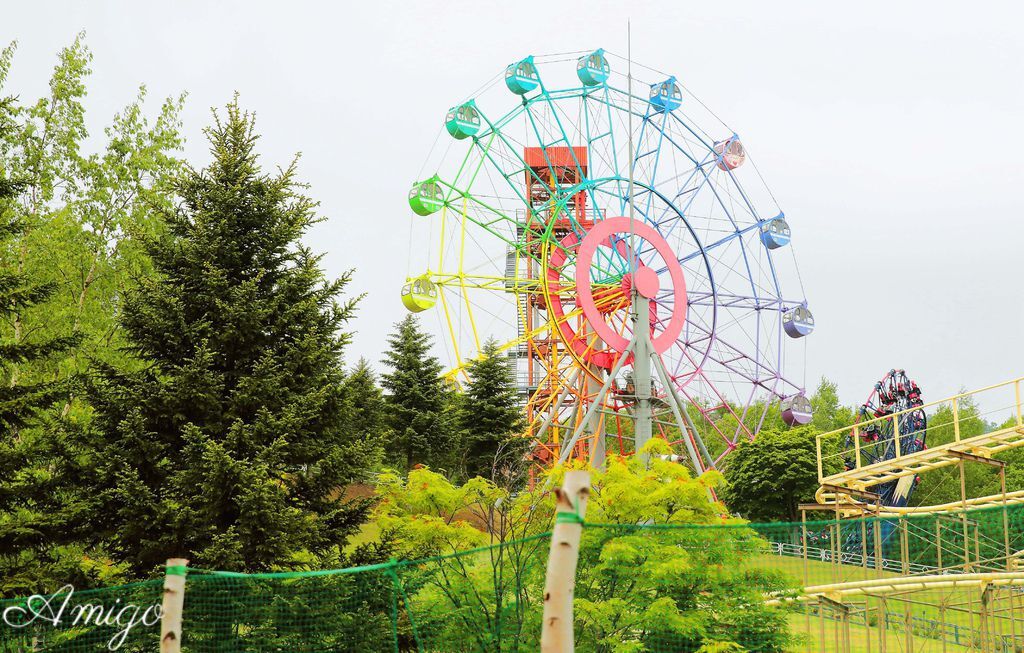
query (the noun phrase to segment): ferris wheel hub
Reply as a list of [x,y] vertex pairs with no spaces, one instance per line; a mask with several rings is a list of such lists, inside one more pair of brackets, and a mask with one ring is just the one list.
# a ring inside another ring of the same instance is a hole
[[637,269],[631,277],[632,285],[640,295],[648,299],[654,299],[657,295],[660,289],[660,284],[657,273],[649,267],[644,266]]
[[[591,327],[607,345],[619,352],[624,352],[630,343],[627,335],[608,322],[600,303],[601,295],[595,291],[592,279],[596,271],[599,276],[607,275],[609,270],[603,269],[620,263],[633,271],[623,275],[623,282],[627,282],[643,297],[650,300],[650,310],[652,314],[652,344],[655,352],[662,353],[675,343],[686,321],[687,299],[685,278],[677,256],[663,236],[646,223],[633,221],[626,217],[612,217],[599,222],[586,233],[577,251],[575,276],[578,303]],[[670,281],[670,288],[661,297],[661,279],[658,271]],[[598,256],[598,249],[603,247],[615,253],[618,258],[605,254]]]

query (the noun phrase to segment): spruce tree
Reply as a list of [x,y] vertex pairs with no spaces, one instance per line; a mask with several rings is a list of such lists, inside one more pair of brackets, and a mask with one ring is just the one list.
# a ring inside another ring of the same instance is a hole
[[388,439],[386,446],[389,462],[403,464],[409,469],[418,464],[441,468],[453,459],[451,429],[451,421],[445,411],[449,393],[441,377],[442,367],[437,358],[430,354],[432,342],[430,336],[422,330],[415,316],[409,315],[396,325],[395,332],[388,337],[389,350],[385,354],[383,363],[391,370],[382,375],[382,385],[386,391]]
[[459,419],[466,459],[466,471],[468,476],[495,477],[495,464],[500,460],[510,461],[524,452],[526,441],[519,437],[525,426],[523,412],[515,385],[505,358],[499,350],[498,343],[492,339],[484,343],[480,358],[467,364],[467,372],[469,377],[460,406]]
[[385,406],[382,390],[378,385],[376,375],[366,358],[361,358],[346,379],[345,386],[350,412],[348,427],[353,434],[367,441],[378,443],[384,441],[385,428]]
[[341,300],[350,276],[327,280],[319,259],[299,239],[316,220],[315,206],[295,179],[295,163],[274,175],[263,173],[254,150],[257,139],[251,114],[239,110],[236,99],[206,132],[213,160],[205,170],[187,169],[175,185],[181,204],[167,218],[167,232],[148,246],[157,273],[127,295],[121,320],[132,352],[146,364],[140,372],[126,372],[106,367],[91,386],[91,399],[97,413],[93,437],[99,492],[92,528],[140,573],[153,569],[171,556],[186,556],[200,566],[252,571],[290,565],[313,554],[334,555],[364,519],[367,505],[339,503],[338,488],[360,476],[373,459],[373,445],[350,433],[341,354],[351,335],[342,331],[352,316],[358,298]]

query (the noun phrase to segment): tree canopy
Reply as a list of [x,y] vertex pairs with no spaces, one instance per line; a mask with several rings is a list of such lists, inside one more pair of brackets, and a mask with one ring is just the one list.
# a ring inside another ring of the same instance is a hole
[[358,296],[342,300],[350,276],[326,280],[318,257],[299,241],[315,220],[315,205],[295,179],[295,162],[274,175],[262,173],[255,151],[257,138],[252,117],[234,101],[206,132],[213,161],[203,171],[190,168],[174,183],[181,204],[166,215],[167,231],[146,246],[156,271],[126,296],[122,323],[130,351],[145,365],[135,372],[106,366],[92,383],[91,400],[98,416],[85,436],[94,453],[94,491],[99,490],[93,524],[97,536],[107,541],[140,572],[155,567],[171,556],[186,556],[203,566],[255,570],[287,566],[303,553],[324,554],[344,544],[362,520],[365,505],[340,503],[335,496],[342,485],[361,477],[376,459],[374,443],[350,433],[341,355],[351,336],[343,330],[353,314]]

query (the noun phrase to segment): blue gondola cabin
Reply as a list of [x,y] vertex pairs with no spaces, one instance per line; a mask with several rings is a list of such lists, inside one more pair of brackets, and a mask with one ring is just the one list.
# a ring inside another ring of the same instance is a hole
[[600,85],[606,82],[610,75],[610,66],[602,48],[592,53],[579,58],[577,64],[577,74],[581,82],[586,86],[595,86]]
[[520,61],[512,64],[507,67],[505,73],[505,82],[510,91],[518,95],[523,95],[537,88],[540,82],[537,69],[533,61],[533,57],[530,56]]
[[781,213],[761,226],[760,238],[763,244],[770,250],[778,249],[788,244],[791,239],[791,229],[784,217]]
[[682,102],[682,97],[681,90],[674,76],[651,86],[649,101],[656,111],[671,111],[679,107]]
[[789,336],[793,338],[798,338],[803,337],[811,333],[814,329],[814,319],[812,314],[806,306],[798,306],[784,314],[783,321],[784,329]]

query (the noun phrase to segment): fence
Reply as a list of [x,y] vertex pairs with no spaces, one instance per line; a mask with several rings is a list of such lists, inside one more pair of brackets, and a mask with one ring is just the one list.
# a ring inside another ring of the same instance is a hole
[[[907,538],[864,553],[865,541],[848,539],[852,533],[869,531],[880,518],[842,520],[838,547],[812,544],[837,525],[835,521],[750,525],[723,518],[722,524],[585,524],[575,588],[575,636],[577,651],[749,651],[878,650],[907,650],[908,637],[916,650],[1011,650],[1024,643],[1023,598],[1024,573],[1016,573],[1016,553],[1024,549],[1024,507],[1008,506],[1005,521],[1002,508],[905,520]],[[190,568],[185,588],[182,650],[193,653],[240,651],[350,651],[515,652],[539,650],[549,532],[478,549],[348,569],[252,574]],[[0,651],[104,651],[150,652],[159,650],[159,610],[163,581],[157,579],[129,585],[79,592],[67,588],[50,596],[0,601]],[[880,589],[889,579],[920,578],[910,591]],[[966,544],[960,527],[943,528],[945,521],[971,524]],[[1002,570],[987,582],[977,581],[979,570]],[[940,566],[933,559],[946,553]]]

